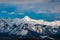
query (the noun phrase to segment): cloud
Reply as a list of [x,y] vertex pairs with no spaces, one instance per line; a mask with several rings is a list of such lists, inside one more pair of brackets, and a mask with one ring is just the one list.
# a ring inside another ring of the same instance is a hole
[[32,9],[36,7],[32,5],[30,6],[28,6],[27,9]]
[[24,13],[18,13],[18,15],[24,15]]
[[48,13],[46,11],[40,10],[39,11],[35,12],[39,14],[40,13]]
[[17,14],[15,12],[11,12],[9,13],[10,15]]
[[1,11],[1,13],[7,13],[7,11]]

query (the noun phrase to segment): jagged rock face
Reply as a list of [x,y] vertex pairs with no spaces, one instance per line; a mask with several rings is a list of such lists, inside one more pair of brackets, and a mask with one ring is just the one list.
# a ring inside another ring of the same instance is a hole
[[[26,16],[22,19],[17,18],[13,19],[8,19],[10,18],[4,19],[0,19],[0,32],[6,33],[7,32],[9,34],[13,34],[25,36],[29,33],[29,30],[33,32],[33,36],[34,35],[36,35],[34,33],[36,33],[40,35],[41,34],[48,35],[56,33],[60,30],[58,25],[60,24],[57,25],[55,22],[56,22],[59,23],[60,21],[51,22],[47,22],[42,20],[36,20],[32,19],[27,16]],[[28,34],[31,35],[32,35],[32,33]],[[53,25],[50,24],[53,23]],[[43,23],[42,24],[42,22],[43,22]],[[55,26],[54,24],[55,23]],[[35,25],[36,25],[36,26],[35,27]],[[44,25],[45,25],[45,26],[44,27]]]

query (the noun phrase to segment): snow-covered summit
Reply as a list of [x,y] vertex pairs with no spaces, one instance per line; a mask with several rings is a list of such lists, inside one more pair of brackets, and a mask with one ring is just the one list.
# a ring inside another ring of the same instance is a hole
[[30,21],[32,19],[30,17],[26,16],[22,19],[26,21]]

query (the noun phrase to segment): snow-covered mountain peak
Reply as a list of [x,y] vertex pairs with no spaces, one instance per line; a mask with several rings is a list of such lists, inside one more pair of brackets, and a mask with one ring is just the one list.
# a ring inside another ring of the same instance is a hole
[[30,17],[26,16],[22,19],[24,20],[29,21],[32,19]]

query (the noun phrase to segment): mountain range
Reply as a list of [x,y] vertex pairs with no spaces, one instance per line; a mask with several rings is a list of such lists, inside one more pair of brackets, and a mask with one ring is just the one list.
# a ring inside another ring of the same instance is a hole
[[[15,19],[8,18],[4,19],[0,19],[0,33],[8,33],[9,35],[14,34],[22,36],[29,36],[27,35],[32,36],[36,34],[38,34],[35,36],[40,35],[49,35],[53,34],[58,33],[60,32],[59,29],[60,31],[60,21],[56,20],[56,21],[49,22],[44,20],[36,20],[32,19],[27,16],[25,16],[25,17],[21,19],[19,18],[13,18]],[[29,34],[28,35],[28,33],[29,33]]]

